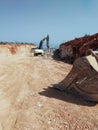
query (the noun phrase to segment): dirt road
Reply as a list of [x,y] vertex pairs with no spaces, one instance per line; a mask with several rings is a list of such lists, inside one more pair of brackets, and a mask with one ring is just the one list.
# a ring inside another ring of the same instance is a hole
[[0,58],[0,130],[97,130],[98,126],[98,105],[93,103],[89,103],[80,98],[78,98],[70,94],[64,93],[65,92],[60,92],[52,88],[53,84],[57,84],[62,80],[63,80],[68,73],[71,69],[71,65],[70,65],[60,62],[55,61],[50,59],[46,59],[41,57],[26,57],[22,58],[18,57],[9,57],[7,58]]

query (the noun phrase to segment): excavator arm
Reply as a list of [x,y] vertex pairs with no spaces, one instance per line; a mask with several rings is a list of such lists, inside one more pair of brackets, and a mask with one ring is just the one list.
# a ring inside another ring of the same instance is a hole
[[49,48],[49,35],[46,35],[48,36],[44,38],[40,41],[39,45],[39,49],[40,49],[44,48],[42,47],[43,45],[43,43],[46,39],[46,45],[49,51],[50,46]]
[[49,35],[47,35],[46,40],[47,43],[46,44],[49,51],[50,46],[49,45]]

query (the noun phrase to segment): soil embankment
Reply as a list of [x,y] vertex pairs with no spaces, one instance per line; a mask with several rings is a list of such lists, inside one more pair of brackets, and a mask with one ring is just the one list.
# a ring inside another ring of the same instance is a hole
[[4,44],[0,44],[0,57],[16,56],[31,56],[31,48],[35,48],[37,46],[33,44],[18,44],[12,43],[14,44],[10,43],[2,43]]
[[82,57],[86,55],[88,49],[92,49],[94,50],[98,49],[98,33],[91,35],[87,35],[83,37],[77,38],[74,39],[61,44],[58,50],[58,51],[55,52],[57,58],[57,54],[58,56],[61,60],[62,60],[70,62],[72,62],[76,59],[80,57]]

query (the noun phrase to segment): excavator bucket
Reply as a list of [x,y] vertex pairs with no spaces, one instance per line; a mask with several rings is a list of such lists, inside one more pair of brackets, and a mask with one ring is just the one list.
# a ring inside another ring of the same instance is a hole
[[88,56],[87,56],[80,58],[76,59],[73,65],[73,67],[71,71],[63,81],[61,81],[59,85],[65,90],[70,91],[68,92],[74,93],[80,95],[85,99],[90,101],[94,101],[98,102],[98,61],[94,56],[90,55]]

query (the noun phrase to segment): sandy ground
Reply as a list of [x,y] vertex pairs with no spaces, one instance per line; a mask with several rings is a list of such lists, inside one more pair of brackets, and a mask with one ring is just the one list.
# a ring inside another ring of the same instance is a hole
[[14,57],[2,58],[1,56],[0,61],[0,130],[98,130],[98,105],[94,103],[84,101],[83,99],[77,97],[67,93],[58,91],[52,88],[54,84],[58,84],[60,81],[64,79],[71,69],[71,65],[70,65],[60,62],[55,61],[51,59],[47,59],[40,57],[28,57],[22,58],[18,57]]

